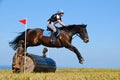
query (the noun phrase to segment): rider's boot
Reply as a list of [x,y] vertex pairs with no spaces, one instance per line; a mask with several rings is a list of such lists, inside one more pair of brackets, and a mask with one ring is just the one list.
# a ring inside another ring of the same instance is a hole
[[52,31],[50,39],[50,43],[52,43],[53,42],[54,34]]
[[59,35],[59,31],[57,30],[54,34],[54,35],[56,39]]

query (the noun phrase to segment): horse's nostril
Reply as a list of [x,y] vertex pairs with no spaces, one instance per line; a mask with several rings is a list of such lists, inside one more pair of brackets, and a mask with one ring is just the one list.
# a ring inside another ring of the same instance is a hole
[[85,39],[84,41],[85,43],[89,42],[89,39]]
[[85,41],[88,42],[89,42],[89,40]]

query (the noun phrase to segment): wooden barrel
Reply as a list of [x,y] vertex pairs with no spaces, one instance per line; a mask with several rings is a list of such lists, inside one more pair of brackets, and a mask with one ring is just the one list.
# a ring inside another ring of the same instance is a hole
[[[17,60],[18,59],[16,59],[18,64],[14,64],[15,62],[14,58],[15,60],[15,54],[13,58],[13,63],[12,68],[14,72],[24,72],[24,68],[25,70],[25,72],[55,72],[56,70],[56,64],[54,60],[50,58],[37,55],[33,54],[26,53],[28,54],[26,54],[26,58],[25,69],[24,67],[24,63],[25,59],[24,61],[24,55],[21,57],[20,55],[21,58]],[[15,66],[17,65],[17,67]]]

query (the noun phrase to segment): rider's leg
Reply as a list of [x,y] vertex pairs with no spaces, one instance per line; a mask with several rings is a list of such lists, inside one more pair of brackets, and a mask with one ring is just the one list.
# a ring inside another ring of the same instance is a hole
[[52,42],[52,41],[57,30],[55,26],[54,27],[54,23],[50,23],[50,25],[49,23],[47,27],[51,29],[52,30],[50,42]]
[[52,42],[54,37],[54,34],[52,30],[50,38],[50,42]]
[[60,32],[58,29],[54,34],[56,38],[59,36]]
[[56,27],[53,25],[55,24],[51,22],[50,25],[49,23],[47,27],[51,29],[54,33],[57,31]]

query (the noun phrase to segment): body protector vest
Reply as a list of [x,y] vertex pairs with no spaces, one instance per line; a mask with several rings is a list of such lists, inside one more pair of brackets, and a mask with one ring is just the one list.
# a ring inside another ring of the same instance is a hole
[[61,16],[60,18],[59,14],[54,14],[47,20],[50,22],[56,22],[57,20],[61,20]]

